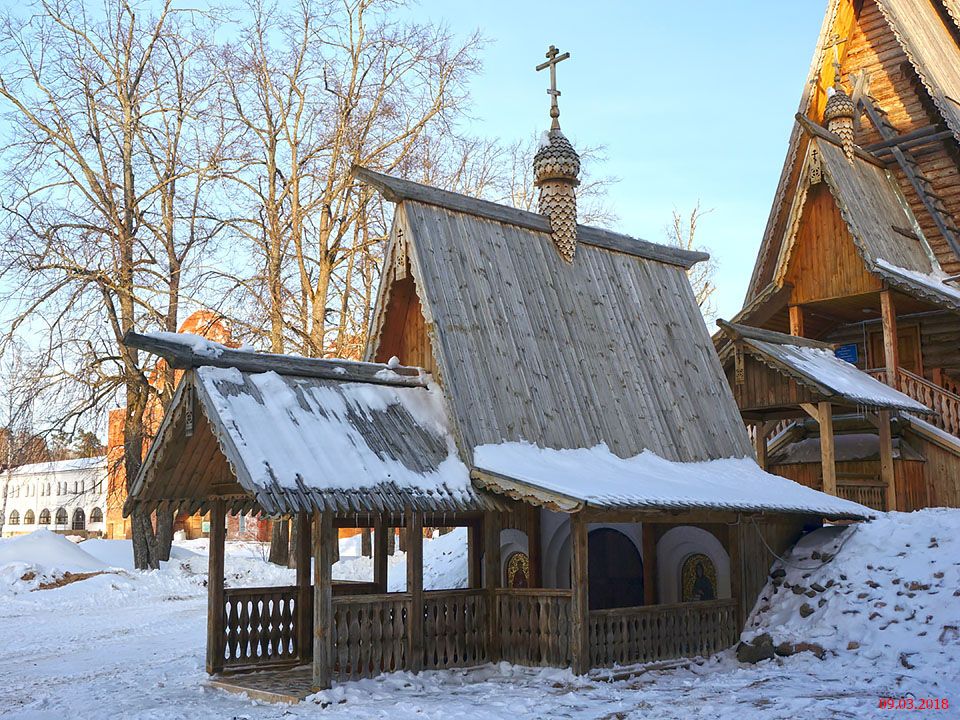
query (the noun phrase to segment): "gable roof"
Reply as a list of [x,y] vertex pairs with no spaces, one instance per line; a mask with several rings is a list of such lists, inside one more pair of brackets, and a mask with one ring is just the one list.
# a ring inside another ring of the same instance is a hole
[[[876,0],[879,11],[932,98],[939,113],[958,141],[960,136],[960,47],[937,9],[938,0]],[[810,115],[821,71],[832,46],[832,36],[843,0],[828,0],[827,8],[801,97],[797,114],[798,118],[791,131],[786,155],[743,305],[748,305],[771,281],[781,246],[790,230],[786,223],[786,217],[792,198],[798,191],[797,185],[800,169],[811,134],[799,118]],[[943,0],[945,11],[956,21],[960,14],[960,5],[954,0]],[[921,299],[930,299],[929,295],[917,294],[917,288],[901,284],[898,288]],[[816,125],[820,135],[830,134]]]
[[926,406],[874,378],[853,365],[836,357],[831,345],[789,335],[717,320],[723,332],[740,343],[743,348],[767,366],[809,388],[831,401],[849,405],[898,410],[927,414],[931,412]]
[[543,220],[512,222],[515,211],[491,203],[472,213],[476,201],[450,193],[421,194],[417,186],[376,178],[397,199],[392,254],[402,242],[415,281],[437,365],[463,455],[469,459],[478,445],[508,441],[526,441],[551,448],[589,448],[605,442],[615,454],[627,457],[649,450],[671,461],[695,461],[752,455],[751,446],[684,271],[699,255],[630,240],[629,250],[589,240],[602,235],[581,232],[575,261],[569,265],[557,254]]

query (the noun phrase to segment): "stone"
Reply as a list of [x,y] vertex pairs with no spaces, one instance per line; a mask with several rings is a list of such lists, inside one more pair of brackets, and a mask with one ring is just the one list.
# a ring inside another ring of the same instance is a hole
[[790,588],[794,594],[799,595],[803,594],[806,590],[807,589],[802,586],[798,585],[794,585]]
[[775,649],[770,635],[765,633],[756,637],[748,643],[741,641],[737,647],[737,659],[741,662],[754,664],[761,661],[771,659],[775,656]]
[[847,650],[849,651],[853,651],[859,649],[860,645],[858,642],[854,641],[850,641],[847,646]]
[[818,602],[818,607],[823,607],[827,602],[826,598],[820,598]]
[[785,568],[777,568],[770,573],[770,578],[781,578],[785,577],[786,573]]
[[811,589],[804,594],[808,597],[811,598],[815,597],[817,593],[815,590]]
[[816,560],[821,559],[821,554],[819,551],[815,550],[811,553],[811,559],[812,559]]
[[814,582],[810,586],[812,590],[822,593],[826,590],[826,588],[818,583]]
[[809,616],[815,612],[814,608],[807,603],[803,603],[799,609],[799,613],[801,617],[805,618]]
[[822,659],[825,655],[825,651],[823,647],[815,643],[801,642],[794,645],[794,653],[805,652],[812,652],[818,659]]

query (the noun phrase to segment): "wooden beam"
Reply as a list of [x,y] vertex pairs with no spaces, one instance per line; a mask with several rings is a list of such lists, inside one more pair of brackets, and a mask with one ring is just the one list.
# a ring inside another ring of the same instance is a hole
[[805,333],[804,320],[804,315],[802,307],[798,305],[789,305],[789,312],[790,335],[798,337],[804,337]]
[[333,545],[337,538],[332,521],[332,513],[328,511],[314,513],[313,546],[314,572],[314,592],[313,653],[312,682],[315,690],[327,689],[331,686],[333,658],[332,649],[332,629],[333,621],[332,588]]
[[884,364],[887,374],[887,382],[891,387],[897,388],[897,370],[899,366],[896,311],[892,293],[889,289],[885,289],[880,292],[880,301],[882,317],[882,328],[884,355]]
[[487,653],[489,662],[499,662],[501,655],[500,642],[499,610],[497,600],[496,590],[500,585],[501,570],[500,541],[501,518],[498,512],[486,512],[484,519],[483,531],[484,543],[484,585],[487,592],[488,613],[487,634]]
[[296,544],[295,548],[297,596],[296,601],[297,629],[297,649],[299,660],[304,661],[312,651],[313,636],[312,625],[313,620],[312,611],[311,594],[313,590],[311,582],[312,523],[309,513],[301,512],[296,515]]
[[890,410],[879,410],[877,414],[879,434],[880,458],[881,478],[886,487],[886,510],[891,511],[897,510],[897,503],[893,446]]
[[587,524],[582,513],[573,513],[570,518],[571,540],[571,582],[572,596],[570,638],[570,647],[572,671],[578,675],[585,675],[590,668],[589,621],[589,594],[588,541]]
[[482,523],[471,523],[467,529],[468,555],[468,587],[472,589],[478,589],[482,587],[483,564],[483,530]]
[[423,636],[424,607],[423,594],[423,515],[421,511],[412,510],[407,514],[408,520],[406,526],[406,548],[407,592],[410,596],[411,609],[408,618],[408,648],[407,669],[414,672],[420,671],[423,666],[424,643]]
[[388,534],[392,529],[388,527],[386,518],[381,516],[375,521],[374,530],[374,537],[373,558],[374,562],[373,573],[373,578],[374,582],[377,586],[379,593],[387,593],[388,565],[388,556],[387,552],[388,546]]
[[210,501],[210,526],[208,556],[208,578],[207,582],[208,598],[207,620],[206,673],[213,675],[222,671],[224,663],[225,637],[224,570],[226,523],[225,503],[221,498]]
[[761,422],[753,424],[755,432],[754,441],[757,462],[761,469],[766,470],[768,466],[768,458],[767,437],[765,429],[768,423]]
[[800,403],[800,407],[815,421],[819,424],[820,422],[820,414],[818,406],[811,403]]
[[822,471],[823,479],[823,491],[828,494],[836,496],[837,492],[835,455],[835,441],[833,429],[832,407],[829,402],[819,402],[818,407]]
[[644,605],[654,605],[658,602],[657,583],[656,530],[652,523],[644,522],[641,529],[642,537],[642,553],[644,588]]
[[542,559],[541,536],[541,509],[537,507],[530,508],[530,521],[527,534],[528,538],[529,582],[529,587],[542,587]]
[[736,619],[738,632],[742,630],[745,622],[746,609],[743,597],[743,582],[741,522],[727,525],[728,531],[728,547],[730,566],[731,596],[737,603]]

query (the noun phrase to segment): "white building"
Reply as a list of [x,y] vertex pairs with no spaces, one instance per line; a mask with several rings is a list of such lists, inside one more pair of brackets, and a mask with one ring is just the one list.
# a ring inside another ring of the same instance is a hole
[[107,465],[105,456],[25,465],[0,473],[0,537],[7,537],[44,528],[60,533],[94,535],[104,532],[105,526],[107,479]]

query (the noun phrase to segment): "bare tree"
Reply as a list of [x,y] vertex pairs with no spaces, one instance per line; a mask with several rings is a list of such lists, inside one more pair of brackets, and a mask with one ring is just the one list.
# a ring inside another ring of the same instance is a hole
[[[9,291],[4,301],[17,312],[2,336],[6,347],[29,327],[43,324],[44,344],[36,350],[47,360],[41,376],[48,392],[57,392],[59,422],[81,417],[118,400],[125,405],[123,465],[128,484],[137,476],[147,435],[144,418],[155,392],[138,352],[121,344],[124,333],[135,328],[171,326],[181,299],[184,266],[197,243],[172,228],[189,213],[180,208],[178,185],[209,176],[210,160],[194,153],[188,161],[184,127],[205,117],[200,104],[207,90],[187,83],[196,48],[204,33],[177,16],[166,0],[155,14],[123,0],[108,0],[96,16],[79,0],[40,0],[22,20],[8,14],[0,26],[0,51],[5,59],[0,76],[0,96],[5,102],[13,139],[1,149],[6,168],[3,190],[4,216],[0,271]],[[132,518],[134,558],[137,568],[155,567],[168,555],[172,532],[172,512],[157,513],[156,528],[148,515],[137,511]]]
[[[699,221],[712,210],[703,210],[699,201],[686,216],[674,208],[671,224],[666,227],[665,233],[670,244],[685,250],[705,250],[696,240],[696,233]],[[716,262],[712,259],[699,263],[687,272],[699,307],[705,319],[712,320],[717,312],[712,300],[715,292],[714,276],[716,269]]]

